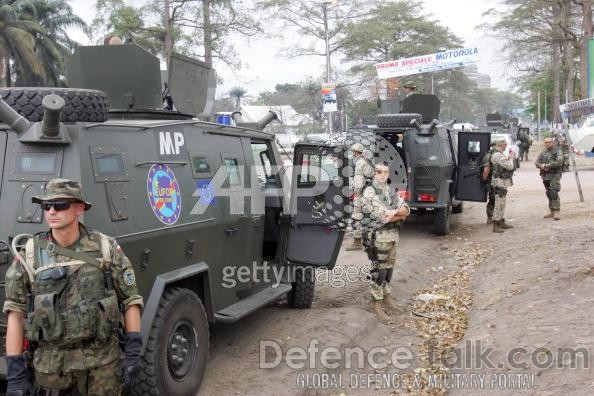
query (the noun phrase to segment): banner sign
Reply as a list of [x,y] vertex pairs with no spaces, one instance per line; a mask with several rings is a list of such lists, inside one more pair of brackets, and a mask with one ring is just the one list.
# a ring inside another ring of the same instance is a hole
[[594,114],[594,99],[590,98],[574,102],[567,103],[559,106],[562,117],[567,119],[585,115]]
[[460,67],[478,62],[479,58],[479,52],[478,47],[465,48],[449,50],[432,54],[403,59],[380,63],[376,64],[375,67],[379,78],[384,79],[437,71]]
[[336,88],[335,84],[325,83],[322,85],[323,105],[323,112],[333,112],[337,111],[337,101]]

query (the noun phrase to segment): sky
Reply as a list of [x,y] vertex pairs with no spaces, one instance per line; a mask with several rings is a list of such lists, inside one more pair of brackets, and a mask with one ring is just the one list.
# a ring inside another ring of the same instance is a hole
[[[215,64],[219,77],[223,79],[223,84],[217,87],[217,96],[224,94],[237,85],[248,90],[248,96],[257,97],[259,92],[274,90],[275,85],[281,83],[296,83],[322,74],[325,69],[325,57],[305,57],[285,60],[279,53],[282,48],[289,46],[299,38],[292,36],[283,38],[250,40],[238,39],[234,41],[234,46],[243,66],[239,72],[234,72],[224,65]],[[478,46],[481,57],[478,67],[480,73],[490,74],[493,87],[505,90],[510,89],[510,85],[505,76],[505,67],[498,54],[498,43],[496,39],[488,37],[476,27],[487,21],[482,14],[497,4],[497,0],[422,0],[424,11],[449,29],[464,41],[466,46]],[[95,16],[94,0],[69,0],[74,12],[90,24]],[[83,44],[93,44],[97,39],[92,40],[79,30],[73,30],[69,32],[72,38]],[[146,0],[126,0],[127,3],[136,6],[143,4]]]

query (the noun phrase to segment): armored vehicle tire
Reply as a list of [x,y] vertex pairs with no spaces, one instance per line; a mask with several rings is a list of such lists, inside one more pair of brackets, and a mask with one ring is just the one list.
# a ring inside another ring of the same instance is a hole
[[461,201],[457,201],[459,202],[455,205],[452,205],[452,213],[458,214],[463,212],[463,202]]
[[131,390],[132,395],[165,395],[192,396],[196,395],[201,383],[207,363],[209,344],[209,328],[204,307],[200,299],[193,291],[183,288],[171,288],[164,291],[153,323],[149,335],[143,359],[143,368]]
[[313,302],[315,289],[315,270],[311,267],[300,267],[295,270],[296,279],[293,283],[293,287],[292,291],[288,293],[287,297],[289,306],[292,308],[300,308],[298,309],[310,308]]
[[49,94],[55,94],[62,97],[65,101],[65,106],[61,114],[61,121],[66,122],[102,122],[107,121],[109,114],[109,103],[107,94],[101,91],[85,89],[61,88],[4,88],[0,89],[0,94],[6,103],[21,115],[31,122],[37,122],[42,120],[44,109],[43,111],[42,101],[45,96]]
[[421,114],[409,113],[404,113],[402,114],[381,114],[377,115],[376,123],[378,127],[383,128],[389,128],[410,127],[411,120],[416,119],[421,125],[423,122],[423,117]]
[[434,228],[435,232],[439,235],[445,235],[449,234],[450,230],[451,222],[451,211],[452,207],[450,203],[444,208],[436,208],[434,211]]

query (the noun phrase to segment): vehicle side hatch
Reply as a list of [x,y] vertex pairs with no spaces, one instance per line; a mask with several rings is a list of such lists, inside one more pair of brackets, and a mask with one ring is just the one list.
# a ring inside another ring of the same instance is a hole
[[458,134],[458,174],[456,186],[456,199],[460,201],[466,201],[487,202],[487,191],[484,187],[484,183],[481,176],[482,170],[482,159],[489,149],[491,134],[486,132],[463,132]]
[[285,264],[317,266],[332,269],[335,264],[343,237],[348,215],[344,208],[349,198],[344,196],[344,191],[348,189],[348,179],[344,175],[343,169],[347,164],[342,147],[298,143],[294,149],[294,163],[291,174],[291,188],[289,200],[289,213],[283,217],[280,254]]

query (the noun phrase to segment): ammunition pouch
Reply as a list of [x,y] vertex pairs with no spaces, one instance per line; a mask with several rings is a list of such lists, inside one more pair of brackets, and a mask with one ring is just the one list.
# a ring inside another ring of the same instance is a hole
[[62,332],[62,319],[59,314],[57,301],[58,299],[58,293],[49,293],[45,294],[36,295],[33,302],[33,312],[29,314],[28,326],[26,326],[27,334],[27,338],[36,341],[55,341],[61,338]]
[[117,331],[120,324],[121,315],[117,298],[115,294],[102,299],[98,303],[99,308],[98,313],[99,326],[97,330],[97,339],[100,341],[106,341],[117,335]]

